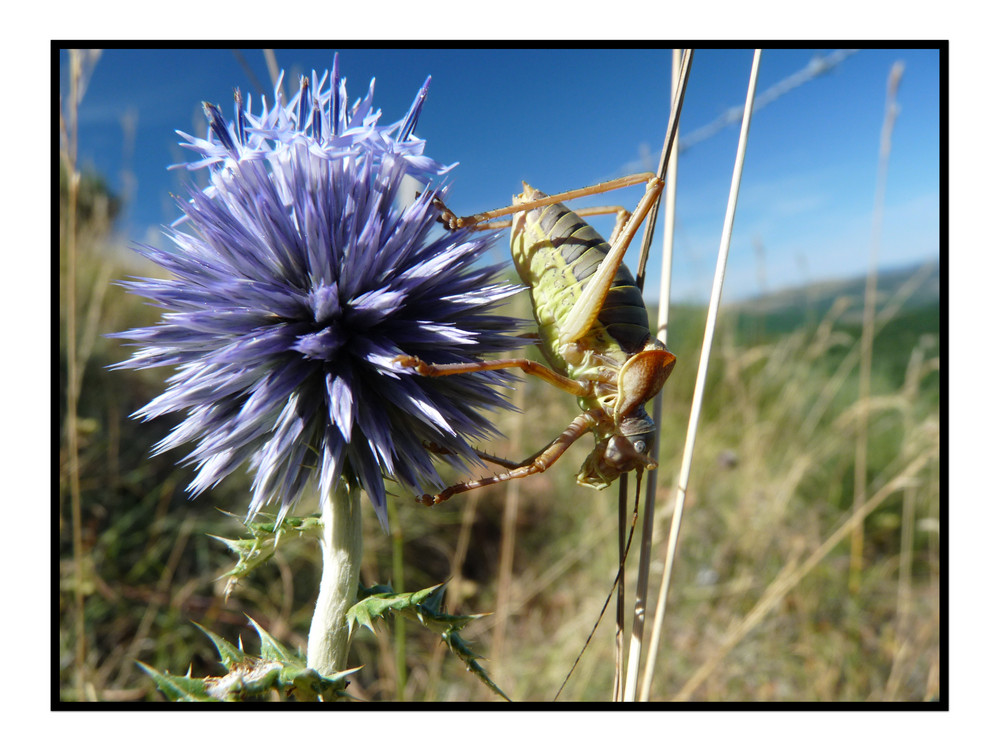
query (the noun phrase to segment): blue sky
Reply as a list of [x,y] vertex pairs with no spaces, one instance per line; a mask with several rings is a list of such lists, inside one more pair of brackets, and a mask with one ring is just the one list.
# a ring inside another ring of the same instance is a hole
[[[879,264],[885,267],[925,261],[939,255],[940,138],[939,57],[937,50],[862,50],[846,57],[830,71],[787,92],[756,112],[752,125],[726,281],[725,299],[733,300],[797,284],[864,273],[868,267],[879,140],[885,108],[886,79],[895,60],[905,64],[889,169]],[[432,75],[430,94],[417,129],[431,156],[445,163],[460,162],[451,175],[450,208],[462,214],[504,206],[525,180],[550,194],[645,169],[655,169],[669,112],[669,51],[632,49],[377,50],[341,48],[340,63],[352,99],[365,94],[370,78],[376,78],[375,101],[387,123],[403,115],[426,76]],[[119,230],[125,240],[165,244],[158,227],[177,217],[170,193],[179,193],[190,172],[165,168],[187,158],[174,129],[204,135],[203,99],[220,104],[231,113],[233,88],[253,93],[259,110],[260,84],[271,101],[273,87],[261,49],[240,50],[245,66],[230,49],[182,50],[105,50],[92,71],[80,111],[80,164],[96,167],[129,202]],[[707,300],[719,243],[738,136],[738,122],[692,144],[690,136],[744,102],[752,50],[697,50],[679,132],[684,149],[680,157],[673,292],[681,300]],[[764,50],[757,91],[759,96],[833,49]],[[304,71],[329,69],[334,50],[277,49],[277,61],[286,71],[286,87]],[[633,208],[642,189],[631,189],[576,204],[614,202]],[[650,261],[648,292],[658,288],[659,260]],[[592,223],[607,235],[612,222],[595,219]],[[60,57],[61,80],[66,81],[66,54]],[[129,119],[135,124],[134,137],[125,137]],[[637,252],[632,250],[626,260],[634,270]],[[653,249],[657,254],[662,241],[658,230]]]

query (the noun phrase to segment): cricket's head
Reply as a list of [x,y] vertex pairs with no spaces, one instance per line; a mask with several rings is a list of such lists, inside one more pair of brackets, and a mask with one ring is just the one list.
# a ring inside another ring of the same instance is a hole
[[[517,206],[547,197],[547,195],[522,181],[523,189],[522,193],[518,194],[512,196],[512,206]],[[513,214],[512,233],[512,237],[517,233],[519,224],[522,231],[526,220],[526,212],[522,210]]]
[[522,181],[523,190],[521,194],[513,196],[513,204],[516,205],[536,200],[547,197],[547,195],[541,191],[533,187],[526,182]]
[[661,390],[675,363],[675,356],[661,343],[652,337],[641,352],[632,355],[618,373],[617,393],[607,398],[604,408],[614,426],[614,431],[600,440],[586,460],[577,478],[579,484],[599,489],[605,488],[623,474],[641,469],[653,469],[657,465],[652,453],[655,437],[655,424],[645,410],[644,404]]
[[657,463],[651,456],[655,438],[655,424],[640,405],[637,412],[622,421],[616,432],[600,440],[583,464],[577,478],[579,484],[597,489],[604,489],[623,474],[636,470],[656,468]]

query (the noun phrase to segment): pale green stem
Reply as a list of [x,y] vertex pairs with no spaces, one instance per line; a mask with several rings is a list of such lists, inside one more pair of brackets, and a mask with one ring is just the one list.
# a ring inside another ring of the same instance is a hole
[[360,490],[340,482],[325,500],[321,513],[322,529],[321,547],[322,551],[322,574],[316,606],[309,634],[307,649],[307,665],[323,675],[328,675],[345,669],[349,644],[349,634],[346,612],[356,601],[360,572],[362,549]]

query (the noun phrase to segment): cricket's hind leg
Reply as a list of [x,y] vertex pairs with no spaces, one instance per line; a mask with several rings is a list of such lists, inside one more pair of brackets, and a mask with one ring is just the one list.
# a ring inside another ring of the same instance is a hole
[[[442,503],[454,495],[487,486],[513,480],[521,479],[545,471],[556,462],[573,443],[600,423],[604,415],[599,407],[578,415],[562,433],[545,447],[532,456],[514,465],[508,470],[495,475],[452,485],[436,495],[425,495],[417,499],[425,505],[430,506]],[[511,465],[505,460],[497,458],[496,462],[502,465]],[[493,461],[495,457],[479,454],[484,459]]]

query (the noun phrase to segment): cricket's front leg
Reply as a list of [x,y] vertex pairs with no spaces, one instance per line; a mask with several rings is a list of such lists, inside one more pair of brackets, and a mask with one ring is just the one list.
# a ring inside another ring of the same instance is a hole
[[409,355],[399,355],[392,361],[425,377],[439,377],[503,369],[520,369],[524,372],[542,379],[577,397],[585,397],[593,395],[594,383],[590,381],[572,379],[558,373],[547,366],[529,359],[522,358],[490,360],[466,363],[446,364],[433,364]]

